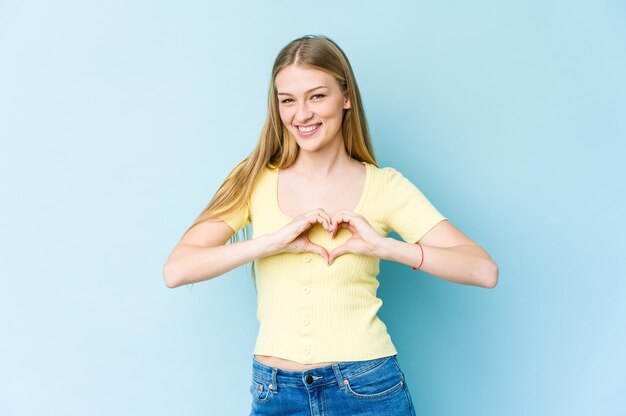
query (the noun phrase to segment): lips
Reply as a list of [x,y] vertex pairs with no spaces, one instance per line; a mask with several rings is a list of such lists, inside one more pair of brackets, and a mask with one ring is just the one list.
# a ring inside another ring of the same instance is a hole
[[301,137],[309,137],[313,135],[318,131],[321,126],[322,123],[315,123],[317,124],[304,125],[300,125],[296,126],[296,129],[298,133]]

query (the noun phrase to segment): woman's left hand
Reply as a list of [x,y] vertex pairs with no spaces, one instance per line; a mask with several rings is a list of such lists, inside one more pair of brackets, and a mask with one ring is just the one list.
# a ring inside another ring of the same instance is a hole
[[386,239],[376,232],[363,216],[354,213],[346,210],[341,210],[334,215],[331,219],[332,235],[335,236],[340,228],[346,228],[352,233],[351,237],[343,244],[333,249],[329,254],[329,265],[336,258],[344,254],[350,253],[371,256],[376,254]]

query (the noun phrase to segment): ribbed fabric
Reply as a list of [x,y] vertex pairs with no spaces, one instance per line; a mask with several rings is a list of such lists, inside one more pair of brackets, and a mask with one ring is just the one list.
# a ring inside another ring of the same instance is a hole
[[[346,361],[367,360],[397,354],[386,327],[376,314],[383,303],[376,295],[378,285],[379,259],[369,256],[345,254],[335,259],[332,265],[328,266],[322,257],[313,253],[285,253],[257,259],[255,264],[257,291],[259,331],[253,353],[278,357],[306,364],[330,361]],[[365,188],[354,212],[363,216],[380,235],[385,236],[393,230],[405,241],[415,243],[439,222],[446,219],[415,186],[399,172],[391,167],[380,168],[362,161],[366,168]],[[235,232],[252,221],[253,229],[252,238],[275,232],[293,220],[286,216],[279,207],[277,196],[278,170],[267,167],[257,178],[248,204],[232,215],[222,218]],[[345,242],[351,235],[349,230],[340,228],[333,240],[321,224],[315,224],[309,231],[309,239],[329,251]]]

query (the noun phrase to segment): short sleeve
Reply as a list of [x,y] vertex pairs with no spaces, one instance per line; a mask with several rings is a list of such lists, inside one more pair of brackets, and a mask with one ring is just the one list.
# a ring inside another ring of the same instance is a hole
[[405,242],[414,243],[418,241],[426,234],[438,223],[447,219],[438,211],[418,188],[398,171],[388,166],[386,169],[386,221],[390,229],[394,230]]
[[248,204],[246,203],[238,209],[229,215],[220,215],[219,218],[225,222],[236,232],[237,232],[244,227],[250,222],[250,218]]

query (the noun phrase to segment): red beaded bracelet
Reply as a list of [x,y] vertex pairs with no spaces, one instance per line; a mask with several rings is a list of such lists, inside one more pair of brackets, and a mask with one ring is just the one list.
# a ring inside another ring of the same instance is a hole
[[423,248],[419,242],[416,242],[416,243],[420,248],[422,256],[420,263],[418,266],[419,267],[413,267],[413,270],[417,270],[422,266],[424,259],[424,255]]

